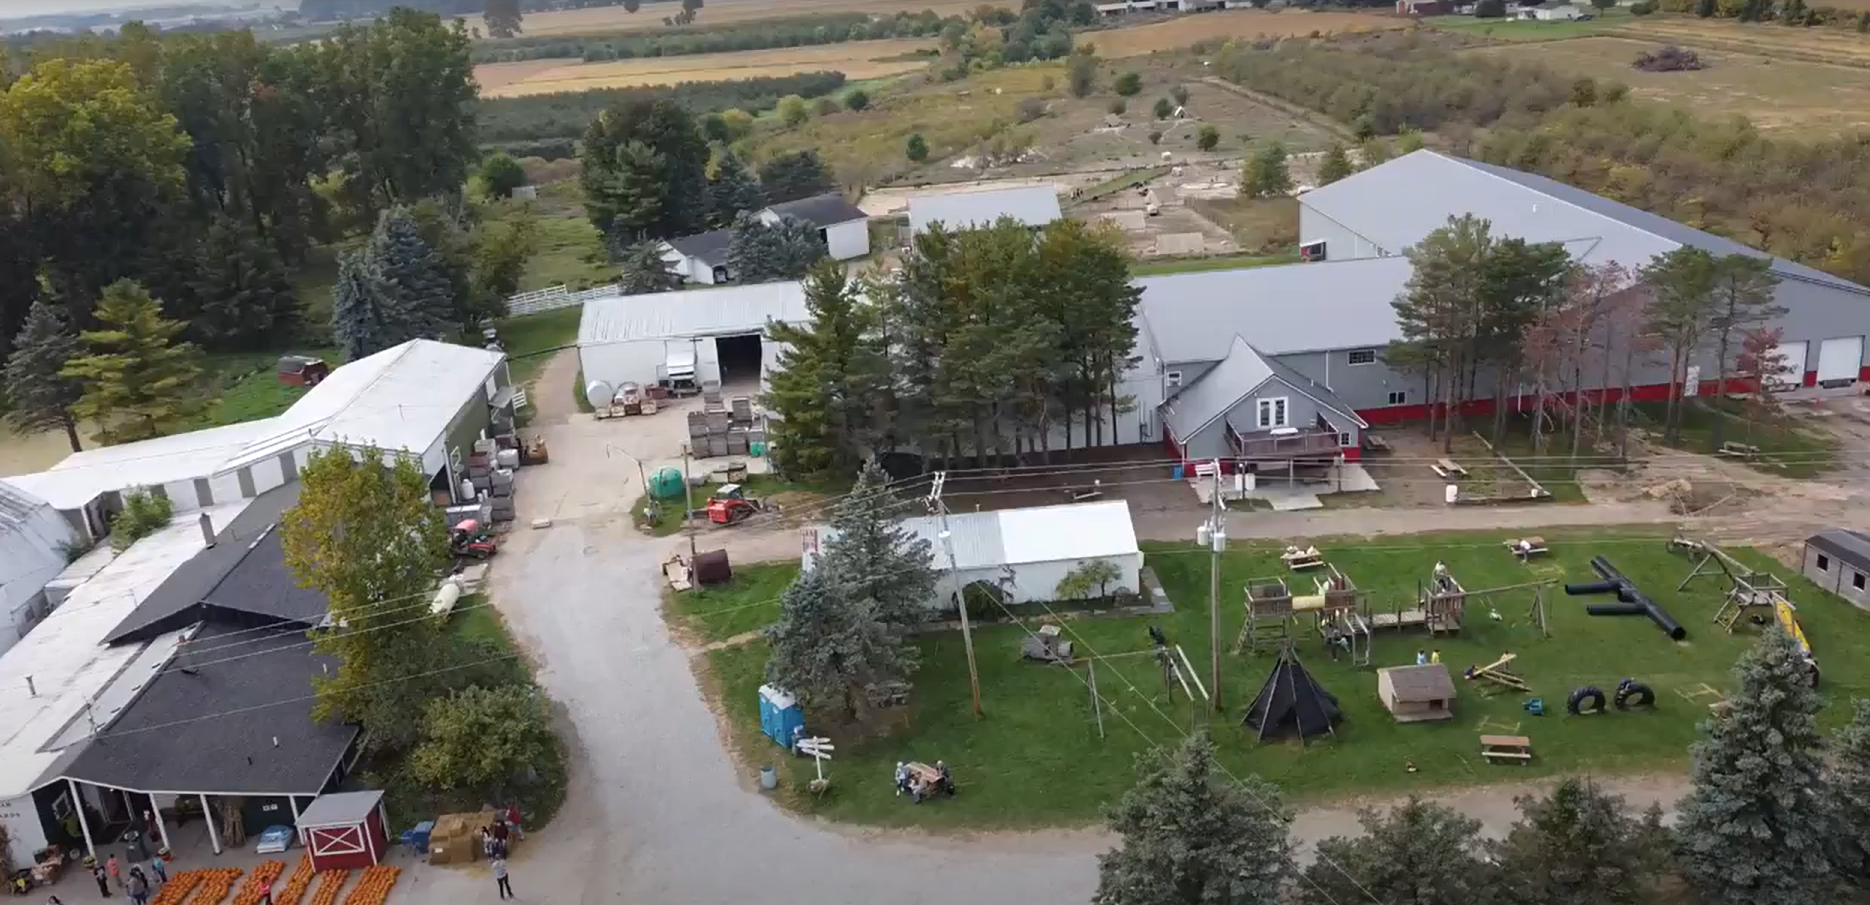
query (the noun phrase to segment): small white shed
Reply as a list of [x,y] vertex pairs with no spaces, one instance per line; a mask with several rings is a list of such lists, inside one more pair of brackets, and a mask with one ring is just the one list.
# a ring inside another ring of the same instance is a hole
[[64,545],[75,540],[72,530],[64,518],[47,502],[0,479],[0,610],[7,618],[0,626],[0,653],[10,648],[45,615],[46,607],[42,592],[47,584],[66,569],[67,561]]
[[[938,579],[936,597],[929,605],[944,610],[953,610],[959,590],[977,582],[997,587],[1007,602],[1062,600],[1060,581],[1086,563],[1098,559],[1115,565],[1118,576],[1105,591],[1140,593],[1140,571],[1143,561],[1127,504],[1123,500],[1014,509],[950,514],[947,518],[948,538],[941,537],[942,520],[934,515],[904,519],[902,524],[910,533],[929,542]],[[837,533],[828,526],[811,526],[802,530],[802,569],[813,568],[822,549],[836,542]]]

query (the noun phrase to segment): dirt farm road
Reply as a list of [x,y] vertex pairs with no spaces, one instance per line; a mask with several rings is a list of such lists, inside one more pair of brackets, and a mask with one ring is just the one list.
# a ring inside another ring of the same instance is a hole
[[[785,898],[828,903],[904,902],[985,905],[1087,901],[1096,885],[1096,856],[1113,843],[1099,828],[954,836],[852,829],[794,816],[762,799],[754,780],[725,750],[721,726],[703,699],[694,669],[696,652],[670,636],[660,617],[660,561],[683,545],[682,538],[645,538],[628,523],[634,491],[618,488],[619,463],[604,457],[606,443],[628,443],[628,422],[597,422],[558,404],[577,364],[563,353],[545,371],[538,422],[552,451],[552,465],[522,471],[518,479],[519,525],[550,517],[549,529],[516,528],[491,572],[491,595],[538,666],[539,678],[560,708],[574,752],[571,796],[554,826],[532,835],[510,864],[519,901],[559,905],[663,901],[697,905],[734,905],[786,889]],[[1229,530],[1237,537],[1291,538],[1336,534],[1399,534],[1430,529],[1679,522],[1660,502],[1446,510],[1339,510],[1295,514],[1235,513]],[[431,868],[417,862],[399,885],[396,903],[453,903],[493,897],[492,882],[483,866]],[[1512,799],[1532,787],[1515,783],[1457,790],[1435,797],[1482,821],[1487,833],[1501,833],[1515,817]],[[1303,858],[1319,838],[1357,832],[1356,809],[1390,803],[1373,799],[1305,809],[1292,824]],[[797,534],[789,525],[710,538],[740,562],[796,556]],[[1597,778],[1639,809],[1659,801],[1666,809],[1686,791],[1685,778],[1667,775]],[[1836,488],[1792,509],[1801,519],[1832,518],[1846,524],[1870,518],[1855,488]],[[1186,537],[1200,516],[1168,511],[1138,514],[1139,535],[1164,539]],[[1736,540],[1758,526],[1704,518],[1694,526]]]

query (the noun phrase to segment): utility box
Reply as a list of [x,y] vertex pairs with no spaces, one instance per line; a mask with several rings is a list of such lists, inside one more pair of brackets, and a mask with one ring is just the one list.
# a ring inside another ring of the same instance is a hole
[[802,710],[793,697],[769,685],[759,687],[759,704],[762,732],[772,739],[775,743],[787,748],[792,746],[794,738],[803,734],[804,718]]

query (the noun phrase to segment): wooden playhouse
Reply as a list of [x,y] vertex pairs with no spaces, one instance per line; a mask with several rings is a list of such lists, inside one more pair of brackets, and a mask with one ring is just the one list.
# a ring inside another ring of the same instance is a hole
[[388,845],[382,791],[357,791],[320,795],[298,816],[298,826],[313,867],[317,871],[361,869],[377,864],[387,855]]
[[1382,668],[1378,670],[1378,695],[1384,705],[1398,722],[1415,722],[1452,719],[1452,706],[1456,691],[1445,665],[1440,663]]

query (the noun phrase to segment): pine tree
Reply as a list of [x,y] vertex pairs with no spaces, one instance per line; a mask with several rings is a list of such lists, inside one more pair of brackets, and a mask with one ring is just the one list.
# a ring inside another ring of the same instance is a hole
[[1714,293],[1718,267],[1715,258],[1706,250],[1690,246],[1683,246],[1654,257],[1642,270],[1642,276],[1651,292],[1645,331],[1657,338],[1669,354],[1670,388],[1664,423],[1664,444],[1679,444],[1682,411],[1681,384],[1694,355],[1702,344],[1716,311]]
[[775,322],[768,327],[769,340],[782,348],[777,365],[770,375],[763,403],[777,417],[770,423],[775,461],[787,472],[802,476],[846,472],[869,455],[879,439],[880,406],[888,391],[888,368],[878,335],[876,310],[861,299],[841,264],[825,258],[812,269],[803,286],[809,319],[800,325]]
[[[1781,279],[1772,271],[1771,259],[1736,253],[1716,259],[1712,295],[1713,312],[1708,323],[1716,354],[1717,394],[1728,393],[1728,375],[1736,365],[1735,358],[1747,333],[1785,314],[1785,309],[1775,304],[1775,290]],[[1725,418],[1714,418],[1711,431],[1710,450],[1719,450],[1724,442]]]
[[1329,905],[1373,898],[1388,905],[1477,905],[1489,901],[1489,874],[1476,852],[1481,824],[1445,806],[1413,799],[1384,813],[1367,810],[1359,815],[1365,834],[1354,839],[1333,837],[1317,843],[1318,858],[1304,870],[1305,883],[1300,889],[1299,900],[1307,905]]
[[669,264],[662,258],[661,243],[655,240],[646,240],[626,246],[619,256],[620,272],[619,282],[620,292],[625,295],[631,295],[670,291],[681,287],[681,277],[669,269]]
[[1334,142],[1328,149],[1320,163],[1317,175],[1318,185],[1328,185],[1349,176],[1353,170],[1346,150],[1341,143]]
[[383,301],[370,280],[363,251],[344,253],[340,258],[338,275],[332,291],[332,319],[333,341],[346,360],[355,360],[393,345],[388,339],[392,334],[388,316],[381,306]]
[[845,580],[822,560],[817,567],[803,573],[781,594],[779,621],[763,630],[772,650],[764,673],[768,682],[795,696],[808,712],[837,713],[848,719],[856,716],[858,695],[867,685],[904,680],[915,668],[917,649],[904,643],[902,631],[881,619],[875,601],[845,594]]
[[827,250],[816,228],[795,218],[783,217],[775,224],[764,224],[751,213],[742,212],[733,224],[734,233],[728,249],[729,268],[736,280],[743,283],[754,283],[802,279],[817,261],[826,256]]
[[1830,741],[1827,780],[1835,810],[1836,825],[1842,828],[1834,847],[1835,861],[1858,886],[1870,885],[1870,699],[1853,699],[1853,719],[1835,733]]
[[1097,905],[1275,905],[1281,901],[1280,889],[1293,867],[1287,815],[1281,810],[1278,790],[1255,776],[1234,783],[1215,763],[1213,745],[1205,731],[1189,736],[1172,755],[1156,748],[1139,758],[1137,782],[1107,814],[1108,826],[1122,838],[1119,847],[1099,857],[1099,884],[1092,901]]
[[277,344],[281,338],[295,336],[303,323],[300,303],[273,248],[242,220],[221,216],[210,226],[200,253],[201,266],[192,288],[201,308],[193,324],[203,342],[211,348],[249,350]]
[[1522,815],[1504,838],[1492,846],[1500,870],[1502,900],[1528,905],[1634,905],[1654,900],[1649,880],[1655,875],[1661,853],[1647,843],[1648,834],[1642,822],[1630,816],[1621,797],[1605,793],[1589,781],[1568,776],[1543,798],[1523,796],[1514,799]]
[[99,425],[99,438],[107,444],[153,438],[183,428],[206,408],[207,400],[200,391],[200,355],[194,344],[174,341],[186,325],[162,318],[160,304],[135,282],[122,279],[106,288],[94,314],[101,328],[81,334],[84,351],[67,362],[60,375],[85,382],[84,394],[72,408],[72,415]]
[[757,212],[766,206],[763,192],[758,182],[731,151],[724,151],[718,160],[715,174],[710,180],[708,190],[708,227],[713,228],[724,228],[731,225],[740,212]]
[[79,340],[68,328],[60,310],[42,299],[32,303],[24,323],[13,341],[13,352],[6,361],[4,371],[6,415],[8,421],[21,435],[60,429],[64,431],[73,452],[83,451],[72,410],[83,394],[83,383],[62,374],[67,362],[79,351]]
[[1241,194],[1251,198],[1265,198],[1285,195],[1293,188],[1288,165],[1287,153],[1282,144],[1275,140],[1254,153],[1246,165],[1243,175]]
[[901,526],[901,519],[911,514],[912,504],[889,487],[889,476],[874,459],[865,463],[851,492],[830,512],[830,525],[836,536],[825,546],[824,561],[844,580],[843,594],[875,603],[878,617],[887,623],[906,630],[928,621],[936,587],[935,558],[930,541],[916,536]]
[[455,312],[454,285],[447,263],[423,237],[418,224],[408,208],[398,207],[384,213],[365,251],[366,271],[389,331],[384,348],[415,338],[438,338],[453,324]]
[[775,157],[760,168],[759,179],[769,205],[815,196],[833,191],[835,184],[831,171],[823,162],[815,150],[807,149]]
[[1733,670],[1738,690],[1722,713],[1701,726],[1705,737],[1693,746],[1692,791],[1677,807],[1675,858],[1685,877],[1711,902],[1733,905],[1817,905],[1834,902],[1838,874],[1828,853],[1840,834],[1825,787],[1821,740],[1814,719],[1821,703],[1809,683],[1808,668],[1793,638],[1773,621]]

